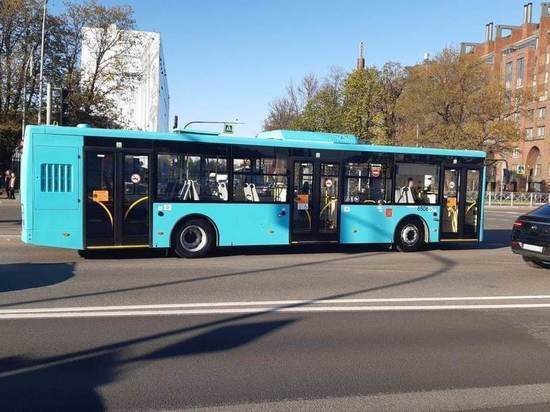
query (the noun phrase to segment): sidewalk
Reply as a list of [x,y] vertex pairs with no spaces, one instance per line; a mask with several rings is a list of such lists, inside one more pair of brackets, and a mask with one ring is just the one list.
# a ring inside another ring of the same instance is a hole
[[21,209],[18,197],[14,200],[4,198],[0,198],[0,240],[18,240],[20,236],[21,226]]

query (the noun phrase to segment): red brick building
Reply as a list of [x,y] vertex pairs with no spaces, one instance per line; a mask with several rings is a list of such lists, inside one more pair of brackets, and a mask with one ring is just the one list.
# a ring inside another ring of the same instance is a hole
[[[515,118],[520,128],[522,138],[517,147],[506,157],[511,171],[511,183],[507,189],[517,191],[550,191],[550,113],[549,109],[550,69],[550,2],[540,3],[541,12],[540,22],[532,23],[532,3],[524,4],[522,25],[509,25],[488,23],[485,28],[485,41],[481,43],[461,43],[461,53],[474,53],[493,67],[495,75],[502,81],[505,88],[512,93],[518,89],[527,88],[534,94],[534,101],[525,105]],[[503,167],[500,165],[488,173],[488,190],[499,190]]]

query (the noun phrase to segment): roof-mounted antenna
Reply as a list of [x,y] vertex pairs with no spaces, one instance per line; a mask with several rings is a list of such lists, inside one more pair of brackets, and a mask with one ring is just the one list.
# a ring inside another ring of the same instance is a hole
[[174,117],[174,121],[173,128],[174,130],[178,128],[178,117],[176,114]]

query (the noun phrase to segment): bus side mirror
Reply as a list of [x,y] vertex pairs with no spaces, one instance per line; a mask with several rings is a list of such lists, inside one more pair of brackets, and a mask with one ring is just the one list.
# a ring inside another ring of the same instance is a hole
[[504,185],[508,185],[510,181],[510,171],[507,169],[503,169],[503,183]]

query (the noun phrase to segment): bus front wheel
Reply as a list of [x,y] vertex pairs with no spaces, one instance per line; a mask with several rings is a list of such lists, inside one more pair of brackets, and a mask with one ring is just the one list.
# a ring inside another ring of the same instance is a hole
[[198,258],[203,257],[209,254],[215,245],[215,232],[210,223],[202,219],[192,219],[185,222],[179,226],[175,234],[174,243],[176,253],[179,257],[192,258]]
[[397,249],[402,252],[412,252],[421,249],[424,243],[424,231],[423,224],[417,219],[412,219],[401,222],[398,226],[396,230],[395,242]]

